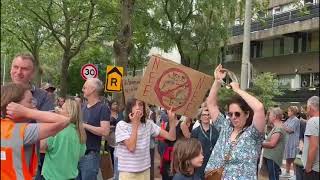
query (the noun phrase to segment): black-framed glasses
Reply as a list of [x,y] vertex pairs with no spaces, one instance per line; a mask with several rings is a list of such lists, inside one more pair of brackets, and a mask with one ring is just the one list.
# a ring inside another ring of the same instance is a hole
[[227,114],[231,119],[233,116],[233,115],[238,118],[239,116],[240,118],[241,113],[239,112],[228,112]]

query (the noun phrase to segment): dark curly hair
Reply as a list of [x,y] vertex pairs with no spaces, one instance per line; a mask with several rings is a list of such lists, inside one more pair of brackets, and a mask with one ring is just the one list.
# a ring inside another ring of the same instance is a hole
[[[130,98],[132,99],[128,99],[126,104],[125,111],[126,112],[125,115],[124,121],[128,123],[132,122],[131,121],[129,117],[129,114],[132,113],[132,108],[135,106],[136,102],[138,99],[134,98]],[[144,102],[142,101],[141,101],[143,104],[143,116],[141,118],[141,123],[146,123],[146,107]]]

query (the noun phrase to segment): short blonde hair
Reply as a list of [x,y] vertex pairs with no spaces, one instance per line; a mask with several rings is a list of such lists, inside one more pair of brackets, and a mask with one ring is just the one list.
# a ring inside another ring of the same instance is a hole
[[288,109],[289,111],[290,109],[291,113],[292,111],[295,116],[299,111],[298,107],[296,106],[289,106]]

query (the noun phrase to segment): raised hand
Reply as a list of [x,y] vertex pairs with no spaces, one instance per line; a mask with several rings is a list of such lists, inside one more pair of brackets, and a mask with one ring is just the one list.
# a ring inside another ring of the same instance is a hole
[[140,110],[135,110],[135,111],[129,114],[129,117],[132,123],[132,124],[139,125],[140,123],[140,121],[143,115],[143,112]]
[[219,80],[219,81],[225,78],[227,73],[225,69],[224,70],[221,64],[219,64],[216,68],[214,72],[214,76],[215,80]]
[[26,118],[26,115],[29,109],[22,105],[12,102],[8,104],[6,109],[6,113],[8,117],[13,119],[18,120],[24,118]]
[[171,107],[170,110],[167,111],[168,117],[169,117],[169,121],[171,122],[176,120],[176,116],[174,112],[173,111],[173,107]]
[[238,82],[231,82],[230,85],[234,91],[240,89],[240,86]]

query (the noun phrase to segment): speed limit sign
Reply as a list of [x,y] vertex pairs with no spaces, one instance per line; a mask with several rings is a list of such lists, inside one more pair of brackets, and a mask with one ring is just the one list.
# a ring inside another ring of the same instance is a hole
[[96,78],[98,75],[98,71],[97,67],[93,64],[84,64],[86,65],[82,66],[81,71],[80,73],[83,79],[86,80],[89,78]]

